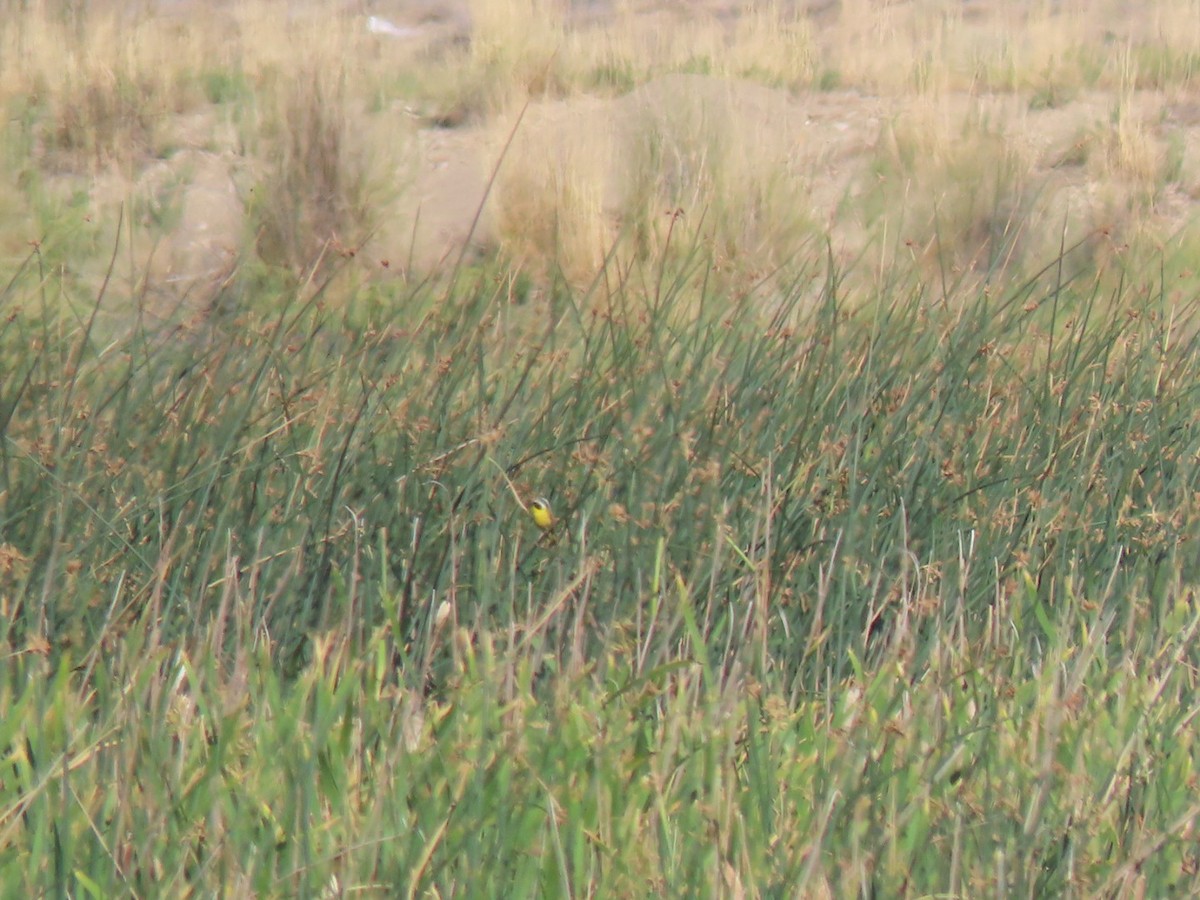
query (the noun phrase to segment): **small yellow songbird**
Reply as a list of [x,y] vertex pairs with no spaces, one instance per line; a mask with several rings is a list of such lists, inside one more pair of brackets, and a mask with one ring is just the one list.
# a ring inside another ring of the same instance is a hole
[[542,531],[548,531],[552,529],[554,525],[554,517],[549,502],[544,498],[537,498],[530,503],[528,508],[529,512],[535,523]]

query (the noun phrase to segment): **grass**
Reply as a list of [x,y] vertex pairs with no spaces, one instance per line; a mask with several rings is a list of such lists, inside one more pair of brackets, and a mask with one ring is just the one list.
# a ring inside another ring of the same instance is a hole
[[[103,218],[115,218],[117,189],[95,190],[95,181],[114,178],[136,197],[150,173],[196,147],[227,162],[257,253],[303,278],[318,252],[377,245],[371,255],[395,261],[408,257],[414,229],[406,173],[421,150],[406,132],[409,113],[422,123],[482,130],[504,144],[516,111],[533,100],[524,137],[533,152],[509,154],[492,199],[483,221],[496,224],[487,245],[544,272],[555,261],[580,285],[594,276],[617,233],[637,232],[643,258],[662,248],[663,212],[684,208],[698,233],[722,248],[720,265],[750,283],[790,262],[789,248],[820,240],[836,225],[849,262],[870,247],[909,239],[921,248],[956,237],[946,257],[991,273],[999,260],[1026,276],[1057,250],[1063,206],[1078,207],[1081,233],[1100,228],[1140,231],[1144,223],[1168,236],[1182,224],[1162,200],[1180,185],[1190,143],[1179,129],[1140,113],[1184,101],[1195,70],[1193,5],[1179,0],[1156,1],[1135,21],[1107,18],[1087,4],[1017,6],[980,19],[952,4],[849,4],[811,19],[777,4],[758,4],[734,22],[666,9],[651,14],[632,5],[606,19],[582,19],[552,0],[473,3],[471,37],[389,41],[370,34],[361,19],[316,2],[308,15],[262,0],[185,27],[178,19],[99,4],[14,4],[1,32],[3,100],[13,123],[4,149],[24,188],[0,205],[0,247],[23,246],[46,179],[61,183],[61,195],[87,190]],[[1089,134],[1082,185],[1064,187],[1043,171],[1074,152],[1028,116],[1086,102],[1098,91],[1115,97],[1103,113],[1068,127],[1068,145]],[[882,104],[873,129],[850,140],[809,139],[813,100],[832,87],[852,98],[877,97]],[[590,119],[550,133],[534,127],[553,102],[582,94],[598,102]],[[637,115],[637,100],[658,93],[665,102]],[[637,121],[637,134],[621,135],[613,120]],[[891,131],[907,146],[897,171]],[[737,128],[721,127],[732,108]]]
[[[611,275],[582,293],[564,284],[515,306],[496,271],[461,269],[454,288],[367,289],[335,309],[317,293],[216,320],[191,333],[98,333],[102,296],[91,319],[38,311],[40,249],[8,284],[1,347],[10,379],[3,394],[3,778],[0,782],[0,881],[71,893],[242,892],[576,893],[723,892],[1161,893],[1195,886],[1192,719],[1197,435],[1193,282],[1132,277],[1116,291],[1066,277],[1071,254],[1001,295],[940,296],[916,285],[871,297],[843,297],[836,267],[811,272],[826,284],[815,307],[803,289],[774,298],[774,316],[730,310],[699,255],[646,286]],[[550,495],[564,527],[543,540],[511,493]]]
[[[1153,213],[1188,177],[1187,146],[1164,137],[1170,96],[1192,79],[1185,4],[1155,3],[1119,54],[1097,55],[1083,8],[1012,14],[1031,35],[1024,43],[933,5],[845,4],[855,14],[824,28],[766,5],[731,28],[699,16],[667,28],[628,9],[606,23],[575,23],[557,3],[478,4],[480,41],[396,57],[347,20],[285,19],[274,6],[245,4],[213,30],[183,30],[94,8],[45,6],[0,25],[9,116],[0,289],[0,731],[0,886],[36,895],[487,896],[1174,896],[1197,891],[1195,689],[1200,517],[1196,239],[1154,228]],[[371,258],[370,237],[392,210],[380,173],[411,145],[393,93],[428,119],[497,134],[491,207],[499,238],[425,273]],[[152,292],[140,248],[164,241],[190,202],[188,169],[170,166],[177,117],[197,117],[214,153],[231,153],[248,223],[236,258],[203,291]],[[894,108],[826,221],[808,197],[842,161],[767,129],[800,89],[894,94]],[[1035,146],[1011,110],[1052,113],[1094,90],[1113,91],[1068,130],[1069,146]],[[539,138],[580,113],[617,122],[602,142]],[[1069,207],[1089,179],[1107,183],[1100,222]],[[561,524],[543,536],[522,506],[545,495]],[[95,199],[114,168],[134,185],[114,204]],[[624,193],[604,191],[614,161],[637,171]],[[1032,174],[1048,155],[1063,189]],[[556,106],[582,88],[595,105]],[[545,28],[513,29],[535,11]]]

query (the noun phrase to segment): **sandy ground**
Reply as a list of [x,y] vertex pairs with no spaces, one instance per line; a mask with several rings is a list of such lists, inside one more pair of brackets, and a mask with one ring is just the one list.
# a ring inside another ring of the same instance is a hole
[[[846,199],[867,188],[876,149],[891,135],[904,107],[896,99],[848,90],[815,91],[797,95],[751,83],[697,75],[666,75],[621,97],[538,101],[527,110],[513,153],[524,146],[569,150],[603,133],[612,141],[612,162],[595,173],[604,205],[615,209],[636,179],[636,156],[624,149],[633,130],[654,126],[682,105],[699,104],[705,116],[727,122],[730,129],[786,145],[790,162],[806,178],[808,214],[852,243],[870,223],[840,218]],[[465,122],[445,128],[398,101],[388,114],[413,118],[415,158],[401,176],[404,188],[363,255],[375,263],[386,261],[388,271],[429,270],[467,246],[483,251],[497,244],[496,219],[482,206],[498,156],[496,125]],[[144,250],[150,262],[148,279],[155,289],[179,294],[217,283],[233,269],[243,233],[244,197],[236,185],[234,153],[213,151],[213,122],[201,116],[180,121],[179,153],[141,172],[134,192],[170,197],[178,216],[168,238]],[[1027,98],[1011,95],[981,98],[965,94],[947,99],[948,108],[982,104],[992,125],[1022,142],[1033,169],[1064,212],[1085,221],[1103,201],[1104,189],[1076,159],[1080,135],[1110,119],[1114,101],[1111,95],[1082,93],[1053,108],[1031,108]],[[1156,200],[1154,214],[1170,227],[1190,221],[1194,201],[1200,194],[1200,97],[1142,92],[1132,99],[1152,138],[1176,148],[1180,174]],[[361,20],[365,29],[374,15],[382,54],[429,54],[439,47],[471,40],[471,22],[465,3],[451,0],[347,4],[346,14]],[[741,3],[711,1],[638,3],[636,15],[662,29],[703,12],[734,27]],[[965,0],[962,17],[985,36],[997,16],[1010,16],[1017,5]],[[597,1],[571,4],[570,17],[576,24],[600,21],[631,5]],[[845,12],[837,0],[810,0],[806,4],[816,31]],[[128,185],[114,181],[96,185],[97,196],[115,198],[128,193]],[[164,3],[165,15],[187,16],[187,6]]]

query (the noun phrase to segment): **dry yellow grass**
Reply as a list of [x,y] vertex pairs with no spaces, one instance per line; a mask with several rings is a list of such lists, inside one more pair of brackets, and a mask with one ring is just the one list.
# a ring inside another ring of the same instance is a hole
[[[1187,200],[1199,192],[1188,91],[1200,51],[1200,5],[1190,0],[1156,0],[1131,17],[1118,2],[971,4],[929,1],[751,5],[620,2],[607,15],[585,17],[558,0],[476,0],[426,5],[401,41],[369,33],[365,16],[329,0],[298,5],[259,0],[161,15],[116,4],[34,4],[0,23],[0,98],[21,126],[9,140],[8,159],[23,186],[0,207],[4,247],[38,236],[68,196],[90,194],[92,221],[111,221],[116,201],[164,205],[146,172],[185,158],[172,173],[186,195],[190,173],[220,161],[237,187],[244,228],[229,237],[224,253],[255,245],[267,261],[298,268],[374,234],[363,258],[377,271],[435,267],[470,235],[481,251],[501,250],[522,266],[588,279],[613,247],[631,262],[657,258],[667,241],[710,249],[721,267],[755,279],[826,239],[844,258],[988,268],[1055,250],[1067,217],[1069,232],[1171,233],[1187,223]],[[495,175],[488,207],[472,231],[475,204]],[[500,165],[501,150],[521,110],[525,117]]]

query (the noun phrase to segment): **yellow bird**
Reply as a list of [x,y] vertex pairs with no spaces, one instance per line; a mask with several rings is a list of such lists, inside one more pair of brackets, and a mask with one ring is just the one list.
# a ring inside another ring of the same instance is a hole
[[538,498],[529,503],[528,510],[536,525],[543,531],[548,531],[553,528],[555,521],[549,502],[544,498]]

